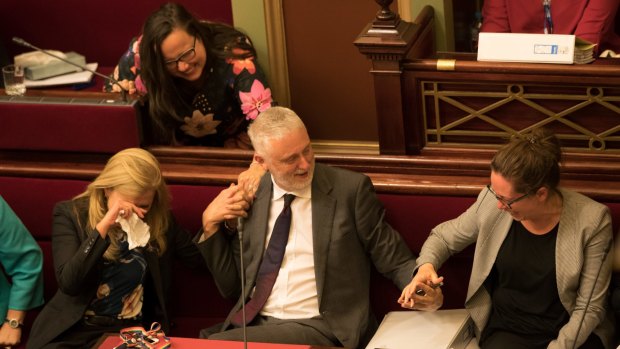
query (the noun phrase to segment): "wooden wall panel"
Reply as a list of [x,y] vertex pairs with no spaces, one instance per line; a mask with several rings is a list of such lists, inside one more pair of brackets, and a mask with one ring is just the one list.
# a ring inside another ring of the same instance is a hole
[[377,141],[377,122],[375,112],[374,94],[370,72],[371,63],[364,56],[360,55],[353,42],[362,29],[378,10],[377,4],[370,0],[341,0],[337,1],[321,0],[283,0],[291,98],[291,108],[299,114],[307,125],[311,137],[315,140],[323,139],[345,141]]

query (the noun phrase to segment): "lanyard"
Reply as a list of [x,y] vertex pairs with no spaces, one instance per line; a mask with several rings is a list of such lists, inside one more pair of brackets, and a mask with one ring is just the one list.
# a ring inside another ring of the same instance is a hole
[[542,1],[544,12],[544,33],[547,34],[553,34],[553,24],[551,14],[551,0],[544,0]]

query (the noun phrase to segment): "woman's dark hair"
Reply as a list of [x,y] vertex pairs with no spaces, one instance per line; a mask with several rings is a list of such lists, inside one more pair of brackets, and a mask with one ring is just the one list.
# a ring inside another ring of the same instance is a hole
[[[191,114],[191,103],[196,91],[185,80],[173,77],[165,67],[165,62],[161,49],[161,44],[175,28],[181,29],[193,36],[198,36],[204,44],[207,55],[207,61],[203,74],[207,74],[213,66],[214,59],[238,58],[246,58],[256,54],[252,44],[244,34],[228,25],[221,23],[199,21],[181,5],[174,3],[166,3],[148,17],[143,26],[140,46],[141,76],[147,90],[149,113],[161,137],[169,140],[175,129],[183,121],[183,117]],[[240,48],[243,53],[235,55],[234,48]]]
[[536,191],[541,187],[546,187],[556,192],[560,178],[560,165],[562,153],[558,138],[549,130],[544,128],[538,128],[525,135],[513,137],[509,143],[500,148],[491,161],[491,169],[513,183],[515,192],[528,193]]

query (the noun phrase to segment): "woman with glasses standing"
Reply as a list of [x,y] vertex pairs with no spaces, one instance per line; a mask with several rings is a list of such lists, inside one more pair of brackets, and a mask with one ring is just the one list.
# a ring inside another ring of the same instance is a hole
[[[248,122],[256,118],[260,112],[270,107],[272,103],[271,92],[263,71],[257,63],[255,49],[247,36],[228,25],[197,20],[181,5],[174,3],[166,3],[149,16],[144,24],[141,37],[133,40],[128,51],[121,59],[113,77],[123,83],[130,93],[146,94],[149,114],[154,126],[155,143],[190,145],[219,146],[252,149],[246,133]],[[120,91],[116,84],[106,89]]]
[[476,337],[482,349],[543,348],[610,348],[613,335],[612,324],[606,314],[608,289],[611,275],[612,257],[609,252],[612,241],[611,217],[607,207],[575,192],[559,188],[561,151],[558,139],[546,129],[537,129],[525,137],[513,139],[496,153],[491,162],[490,185],[481,191],[475,203],[457,218],[443,223],[433,229],[423,246],[417,261],[417,274],[404,291],[401,299],[416,291],[419,283],[436,284],[442,280],[436,272],[449,257],[475,243],[474,260],[465,304],[475,324]]

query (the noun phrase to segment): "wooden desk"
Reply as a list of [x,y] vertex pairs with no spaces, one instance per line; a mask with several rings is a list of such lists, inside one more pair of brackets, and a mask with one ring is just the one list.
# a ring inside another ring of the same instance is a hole
[[135,95],[127,95],[127,101],[123,102],[120,93],[110,93],[92,89],[80,90],[73,89],[69,87],[60,87],[56,88],[28,88],[24,96],[8,96],[3,88],[0,88],[0,96],[2,100],[6,102],[10,100],[17,102],[21,101],[25,102],[48,101],[59,103],[63,101],[77,103],[91,103],[98,101],[101,103],[111,104],[120,105],[133,104],[139,100],[139,97]]
[[427,5],[413,23],[402,21],[390,23],[377,18],[363,31],[355,42],[361,52],[371,59],[379,128],[380,154],[409,155],[424,155],[429,147],[444,149],[462,148],[465,152],[483,148],[496,148],[511,136],[544,126],[550,128],[558,135],[564,148],[578,151],[586,155],[620,154],[620,107],[620,59],[599,58],[591,64],[579,65],[499,62],[479,62],[474,54],[434,52],[434,10]]
[[114,153],[125,148],[141,146],[143,137],[142,122],[138,100],[130,98],[124,102],[119,95],[110,93],[52,90],[28,90],[25,96],[7,96],[0,88],[0,145],[0,149],[17,150],[66,151],[75,152]]
[[[370,59],[376,102],[381,160],[389,159],[386,155],[404,156],[405,161],[426,162],[432,172],[424,174],[428,176],[443,175],[457,187],[467,186],[488,180],[490,160],[498,147],[510,138],[540,127],[548,127],[556,133],[563,147],[562,180],[561,186],[579,191],[593,197],[612,191],[617,195],[620,190],[620,59],[600,58],[591,64],[568,65],[532,63],[478,62],[475,54],[444,53],[436,52],[434,42],[435,19],[432,7],[426,5],[412,23],[401,20],[395,14],[380,11],[374,20],[370,22],[354,42],[360,51]],[[402,167],[400,173],[415,174],[421,167],[409,168]]]
[[[244,347],[242,342],[223,341],[192,338],[171,337],[172,349],[243,349]],[[327,347],[308,345],[273,344],[270,343],[248,343],[248,349],[338,349],[335,347]],[[122,342],[118,335],[114,333],[108,333],[103,335],[99,341],[94,345],[92,349],[111,349],[118,345],[120,345]]]

